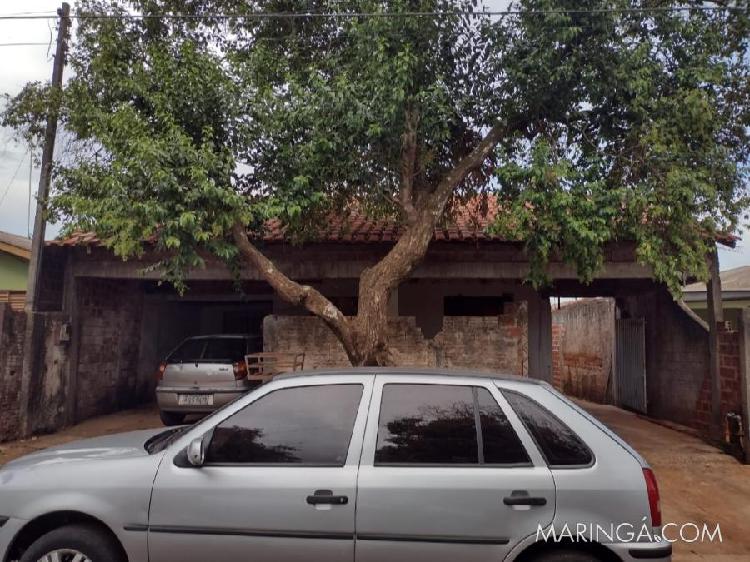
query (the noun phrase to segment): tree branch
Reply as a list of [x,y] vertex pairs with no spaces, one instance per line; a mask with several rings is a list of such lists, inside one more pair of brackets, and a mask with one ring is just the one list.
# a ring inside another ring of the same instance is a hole
[[349,320],[343,314],[332,302],[311,286],[300,284],[292,280],[282,272],[261,252],[251,243],[247,235],[246,227],[238,222],[232,227],[232,233],[235,244],[246,261],[257,269],[260,274],[272,287],[280,297],[289,303],[303,307],[323,321],[336,335],[342,343],[351,361],[355,352]]
[[441,206],[441,211],[451,194],[466,178],[469,174],[480,166],[502,139],[522,129],[525,125],[521,120],[509,123],[498,121],[471,152],[467,155],[449,172],[442,179],[433,193],[432,207]]
[[417,219],[417,213],[414,204],[414,180],[416,173],[417,145],[417,132],[419,117],[415,110],[410,109],[406,111],[405,120],[405,130],[401,138],[402,142],[401,159],[401,182],[399,196],[401,206],[406,214],[407,222],[412,225]]

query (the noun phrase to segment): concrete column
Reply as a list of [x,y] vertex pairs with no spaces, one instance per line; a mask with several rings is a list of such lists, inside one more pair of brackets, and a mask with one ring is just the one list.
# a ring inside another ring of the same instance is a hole
[[719,348],[719,324],[723,323],[722,291],[719,270],[718,252],[714,247],[708,258],[710,276],[707,285],[707,306],[709,333],[709,363],[711,386],[711,422],[709,432],[712,439],[716,441],[722,440],[724,424],[721,413],[721,386]]
[[750,464],[750,308],[746,308],[741,311],[739,327],[740,333],[740,388],[742,412],[742,446],[744,454],[744,460],[745,464]]
[[529,376],[552,383],[552,316],[549,298],[545,294],[534,293],[529,295],[527,303],[528,317],[528,354]]

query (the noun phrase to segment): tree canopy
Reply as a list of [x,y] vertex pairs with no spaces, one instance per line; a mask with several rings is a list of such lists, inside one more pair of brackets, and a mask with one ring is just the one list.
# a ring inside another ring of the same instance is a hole
[[[699,0],[683,2],[679,10],[660,0],[521,0],[511,5],[512,13],[489,17],[476,0],[269,0],[81,0],[70,64],[73,75],[61,93],[33,83],[8,103],[2,121],[35,139],[49,104],[58,103],[69,142],[56,170],[51,210],[71,228],[93,230],[123,258],[139,254],[149,239],[169,256],[164,265],[166,278],[179,284],[186,270],[202,266],[201,250],[231,261],[241,256],[259,268],[263,257],[253,239],[268,218],[280,218],[293,241],[315,239],[322,218],[348,209],[401,222],[406,238],[360,288],[381,302],[423,256],[436,221],[445,220],[456,205],[471,198],[494,196],[501,210],[492,229],[525,244],[531,264],[530,281],[542,286],[548,261],[560,258],[575,265],[582,279],[591,280],[602,263],[606,242],[634,240],[639,260],[653,267],[656,277],[678,292],[684,274],[706,277],[706,254],[718,233],[735,231],[747,205],[750,104],[748,1],[740,0],[729,9]],[[289,300],[310,298],[308,293],[280,278],[270,283]]]

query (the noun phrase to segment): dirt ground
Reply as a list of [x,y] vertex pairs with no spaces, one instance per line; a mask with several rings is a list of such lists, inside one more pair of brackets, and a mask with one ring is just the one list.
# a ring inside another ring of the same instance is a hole
[[[674,562],[745,562],[750,561],[750,466],[743,466],[731,457],[690,435],[656,424],[614,407],[583,403],[584,407],[610,427],[644,456],[654,469],[661,492],[664,522],[707,524],[711,530],[720,525],[723,543],[674,543]],[[161,426],[154,408],[148,407],[92,419],[58,433],[20,441],[0,444],[0,464],[33,451],[87,437]]]
[[584,403],[583,406],[619,435],[645,457],[654,470],[660,489],[664,522],[707,524],[712,531],[718,522],[724,542],[704,543],[689,543],[679,542],[674,544],[673,561],[750,562],[750,466],[742,465],[730,456],[694,437],[645,420],[636,415],[611,406]]

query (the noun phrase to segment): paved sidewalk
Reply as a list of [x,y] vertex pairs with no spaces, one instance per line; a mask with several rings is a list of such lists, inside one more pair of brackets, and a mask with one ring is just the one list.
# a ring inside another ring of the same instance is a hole
[[[711,531],[719,522],[724,542],[697,544],[675,543],[674,562],[750,562],[750,466],[743,466],[734,459],[694,437],[654,423],[617,408],[589,403],[580,404],[621,436],[644,456],[655,470],[661,492],[664,521],[682,523],[708,524]],[[92,419],[58,433],[27,440],[0,444],[0,464],[35,450],[87,437],[161,426],[158,415],[153,406]]]

